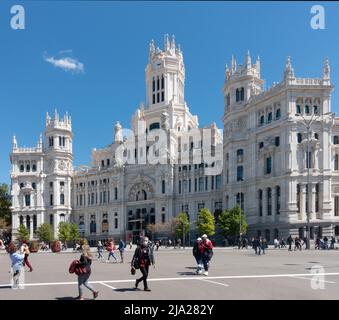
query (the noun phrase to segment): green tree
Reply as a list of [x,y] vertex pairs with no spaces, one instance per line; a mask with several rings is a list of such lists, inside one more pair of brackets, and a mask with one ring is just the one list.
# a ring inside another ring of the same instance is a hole
[[53,230],[51,225],[47,223],[42,223],[37,230],[37,234],[40,241],[47,242],[49,242],[53,240],[54,239]]
[[200,208],[197,218],[196,225],[198,230],[200,234],[206,234],[210,236],[214,235],[215,233],[215,220],[213,215],[210,210],[206,208],[202,208],[201,210]]
[[70,226],[70,240],[74,241],[78,241],[79,239],[79,232],[78,227],[76,223],[71,223]]
[[174,218],[175,228],[175,233],[179,238],[183,239],[183,243],[184,241],[184,236],[186,236],[189,231],[189,221],[186,213],[185,212],[181,212]]
[[65,222],[60,222],[58,228],[58,236],[59,240],[65,243],[70,240],[71,240],[71,228],[69,223]]
[[219,225],[225,236],[235,236],[239,235],[240,229],[240,218],[241,220],[241,228],[242,234],[246,234],[248,225],[244,214],[239,205],[236,205],[235,207],[229,210],[225,210],[220,214],[219,219]]
[[0,226],[7,227],[11,225],[11,209],[10,211],[11,203],[11,197],[9,193],[9,188],[7,184],[1,182],[0,187]]
[[28,241],[29,239],[29,232],[25,225],[24,224],[20,224],[19,228],[18,229],[18,240],[21,241]]

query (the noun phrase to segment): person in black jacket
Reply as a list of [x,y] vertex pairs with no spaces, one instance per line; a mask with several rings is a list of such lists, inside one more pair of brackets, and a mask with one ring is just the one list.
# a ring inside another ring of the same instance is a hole
[[78,285],[79,295],[77,299],[82,300],[84,300],[82,286],[85,286],[92,292],[94,300],[98,295],[98,291],[95,291],[93,287],[88,282],[91,272],[92,255],[90,251],[90,247],[87,245],[83,245],[82,249],[82,253],[79,261],[80,261],[78,266],[81,268],[85,269],[86,272],[78,275]]
[[147,281],[148,276],[149,272],[149,266],[152,264],[155,268],[155,264],[153,251],[153,247],[151,243],[148,238],[149,237],[144,237],[140,242],[140,243],[136,249],[134,255],[132,259],[131,264],[132,269],[136,269],[139,268],[142,274],[142,277],[136,280],[135,284],[135,288],[137,289],[140,282],[143,281],[144,287],[144,291],[151,291],[148,286]]
[[193,248],[193,255],[196,260],[197,265],[196,272],[197,274],[201,274],[202,272],[202,256],[201,252],[200,247],[202,243],[202,240],[199,236],[195,242]]

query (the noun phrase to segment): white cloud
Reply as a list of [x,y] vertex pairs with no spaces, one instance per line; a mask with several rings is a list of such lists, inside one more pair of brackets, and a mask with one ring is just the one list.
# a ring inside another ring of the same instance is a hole
[[44,60],[49,63],[58,68],[60,68],[67,72],[78,73],[84,73],[84,64],[79,61],[76,59],[70,57],[66,57],[56,58],[52,56],[50,56],[44,55]]

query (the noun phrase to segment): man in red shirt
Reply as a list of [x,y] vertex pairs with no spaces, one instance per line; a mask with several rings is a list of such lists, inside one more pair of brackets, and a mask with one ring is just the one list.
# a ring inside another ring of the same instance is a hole
[[205,234],[200,238],[202,238],[202,242],[200,248],[202,256],[202,260],[204,267],[204,271],[205,269],[204,275],[206,276],[208,275],[209,263],[213,255],[213,245],[211,241],[208,238],[206,234]]

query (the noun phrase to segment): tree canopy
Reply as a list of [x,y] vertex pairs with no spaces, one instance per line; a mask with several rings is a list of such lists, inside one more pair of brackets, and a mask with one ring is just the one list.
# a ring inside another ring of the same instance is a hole
[[200,209],[198,215],[196,223],[197,228],[200,234],[206,234],[209,236],[213,236],[215,233],[215,220],[213,215],[209,209],[203,208],[204,209]]
[[241,228],[242,234],[246,234],[248,225],[244,214],[239,205],[237,205],[233,208],[228,210],[225,210],[220,214],[219,219],[219,225],[225,236],[235,236],[239,235],[240,229],[240,219],[241,221]]

